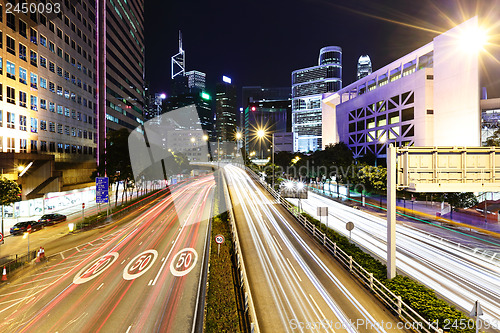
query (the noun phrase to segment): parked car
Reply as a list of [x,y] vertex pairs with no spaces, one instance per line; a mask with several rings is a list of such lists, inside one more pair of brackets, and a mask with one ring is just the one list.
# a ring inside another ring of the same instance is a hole
[[44,224],[40,222],[36,221],[27,221],[23,222],[19,222],[12,227],[10,229],[10,234],[13,235],[23,234],[23,233],[27,232],[28,226],[31,225],[31,228],[32,232],[42,229],[44,226]]
[[49,225],[64,221],[66,221],[67,217],[64,215],[56,213],[53,213],[49,214],[45,214],[37,221],[42,223],[45,225]]

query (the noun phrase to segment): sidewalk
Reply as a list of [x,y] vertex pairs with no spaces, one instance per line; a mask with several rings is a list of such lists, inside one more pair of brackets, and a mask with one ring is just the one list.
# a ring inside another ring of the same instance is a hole
[[[415,201],[398,199],[396,204],[398,210],[403,212],[408,215],[415,213],[419,215],[424,215],[426,218],[444,222],[454,222],[473,227],[475,229],[482,229],[493,233],[500,234],[500,223],[490,217],[486,223],[483,214],[469,208],[470,214],[467,214],[462,211],[456,211],[439,216],[435,214],[441,212],[441,202],[435,202]],[[365,202],[377,208],[381,207],[385,209],[387,208],[385,196],[376,197],[365,197]],[[328,184],[326,184],[324,193],[322,188],[315,188],[310,186],[315,192],[336,198],[337,194],[336,184],[332,184],[331,191],[328,191]],[[345,186],[339,184],[339,199],[343,200],[347,200],[347,190]],[[360,193],[350,192],[350,200],[360,205],[362,200]]]
[[[94,208],[98,206],[96,203],[94,198],[93,200],[79,201],[75,203],[70,206],[67,206],[61,209],[45,210],[45,214],[54,213],[59,213],[65,215],[69,218],[76,214],[81,217],[82,213],[82,203],[85,203],[85,216],[90,208]],[[43,215],[41,211],[40,213],[29,216],[11,217],[4,217],[4,237],[10,235],[10,228],[14,225],[19,222],[28,221],[34,221],[39,219]],[[115,203],[115,191],[113,190],[109,192],[110,209],[114,207]],[[130,192],[127,195],[127,202],[137,197],[136,191]],[[120,187],[118,193],[118,203],[120,204],[122,201],[122,193],[123,187]],[[105,211],[108,205],[106,204],[100,204],[100,211]],[[150,192],[151,190],[147,191]]]

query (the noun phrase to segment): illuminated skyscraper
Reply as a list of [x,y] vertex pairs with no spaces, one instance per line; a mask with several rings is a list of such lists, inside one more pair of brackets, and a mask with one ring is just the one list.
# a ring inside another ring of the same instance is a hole
[[100,97],[98,101],[98,164],[102,163],[102,158],[105,153],[105,138],[108,130],[117,130],[124,127],[131,130],[143,123],[145,62],[144,41],[144,0],[104,0],[97,2],[98,10],[98,31],[99,41],[97,50],[98,62],[98,75],[97,79],[99,90],[97,95]]
[[188,89],[192,92],[199,92],[204,91],[206,86],[205,84],[206,78],[206,74],[202,72],[194,70],[187,72],[186,73]]
[[236,86],[232,84],[231,79],[225,76],[224,76],[223,81],[216,84],[216,117],[215,128],[218,139],[222,141],[234,141],[237,125],[238,118],[237,109],[237,95]]
[[321,104],[322,94],[336,91],[342,88],[342,50],[338,45],[321,48],[317,66],[297,70],[292,72],[292,118],[293,144],[294,151],[306,152],[318,150],[322,148],[322,113]]
[[367,55],[361,55],[358,60],[357,69],[357,78],[358,80],[372,73],[372,66],[370,57]]

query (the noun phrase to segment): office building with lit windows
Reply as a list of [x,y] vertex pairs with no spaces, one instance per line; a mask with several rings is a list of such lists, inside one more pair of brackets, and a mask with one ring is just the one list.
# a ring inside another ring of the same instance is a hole
[[473,48],[466,37],[478,29],[478,21],[475,17],[436,37],[429,43],[334,93],[324,96],[322,101],[323,111],[323,147],[342,141],[349,145],[355,157],[372,154],[385,160],[388,143],[397,146],[481,146],[481,118],[479,94],[479,51]]
[[196,70],[192,70],[185,73],[185,74],[187,78],[187,83],[189,91],[194,93],[203,91],[207,88],[205,83],[206,79],[206,74],[202,72]]
[[342,50],[338,45],[321,48],[317,66],[297,70],[292,72],[292,110],[293,116],[292,121],[293,143],[294,151],[305,152],[314,151],[322,148],[322,115],[321,102],[323,94],[336,91],[342,88]]
[[367,55],[363,55],[359,57],[357,67],[357,80],[358,80],[372,73],[372,65],[370,57]]
[[105,138],[108,131],[117,130],[121,128],[134,129],[143,123],[143,118],[145,95],[144,91],[145,65],[144,36],[144,0],[104,0],[97,2],[98,10],[98,30],[99,42],[97,50],[98,84],[99,89],[98,112],[98,137],[99,147],[97,159],[98,164],[103,163],[102,159],[105,155]]
[[237,93],[236,86],[232,84],[231,79],[225,76],[224,75],[223,81],[216,84],[216,98],[215,129],[218,141],[234,141],[237,128],[238,115],[237,112]]
[[89,182],[91,172],[95,169],[96,137],[96,73],[94,65],[96,60],[95,48],[96,44],[95,5],[93,0],[61,1],[62,11],[57,15],[6,13],[5,9],[6,1],[0,1],[0,53],[0,162],[3,175],[21,184],[23,199],[39,197],[50,191],[58,191]]

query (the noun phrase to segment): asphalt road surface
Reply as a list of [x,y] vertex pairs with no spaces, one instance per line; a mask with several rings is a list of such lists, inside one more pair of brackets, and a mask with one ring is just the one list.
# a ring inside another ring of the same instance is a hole
[[201,271],[211,209],[214,183],[213,176],[206,176],[179,188],[169,196],[127,223],[104,230],[91,241],[53,256],[46,262],[38,264],[26,274],[14,278],[0,287],[0,331],[7,332],[191,332],[196,316]]

